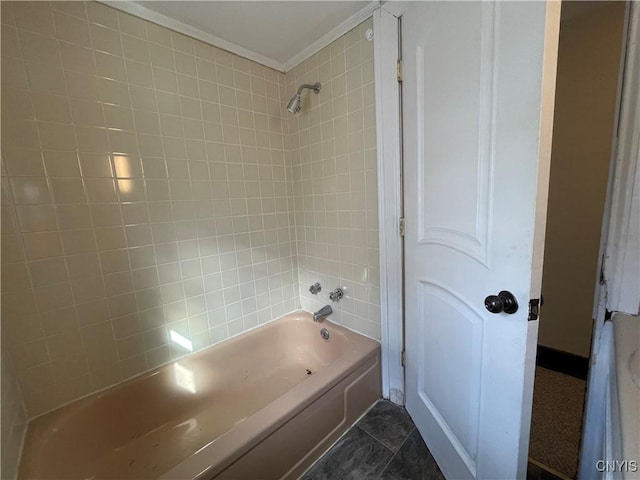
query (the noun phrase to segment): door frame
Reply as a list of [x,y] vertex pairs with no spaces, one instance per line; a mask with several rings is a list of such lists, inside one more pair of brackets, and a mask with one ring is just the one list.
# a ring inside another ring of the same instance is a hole
[[405,397],[404,369],[402,359],[404,348],[403,264],[403,242],[400,233],[400,220],[402,216],[401,112],[400,85],[396,74],[400,49],[399,36],[399,15],[389,12],[388,3],[377,8],[373,13],[374,35],[374,54],[378,187],[378,204],[381,324],[382,358],[382,389],[384,397],[399,405],[404,405]]
[[619,81],[615,126],[614,124],[610,182],[610,187],[603,226],[606,236],[604,251],[603,273],[607,287],[606,309],[611,312],[618,311],[637,316],[640,303],[640,257],[637,246],[640,235],[640,223],[638,219],[638,181],[640,174],[640,109],[637,104],[640,97],[639,79],[640,55],[640,7],[637,2],[626,2],[625,23]]

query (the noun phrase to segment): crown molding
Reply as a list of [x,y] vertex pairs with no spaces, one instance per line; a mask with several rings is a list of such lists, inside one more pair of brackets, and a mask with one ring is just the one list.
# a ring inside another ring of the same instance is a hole
[[284,73],[290,70],[353,28],[372,15],[373,11],[380,6],[383,2],[377,0],[371,2],[307,47],[283,63],[221,38],[147,8],[140,4],[129,1],[113,0],[98,0],[103,4],[175,31],[256,62]]
[[284,73],[284,64],[270,58],[206,32],[160,13],[156,12],[136,3],[130,1],[110,0],[99,0],[100,2],[113,8],[138,17],[177,32],[238,55]]
[[369,3],[363,8],[349,17],[320,38],[305,48],[288,60],[283,64],[284,72],[288,72],[296,66],[316,53],[373,15],[373,13],[383,2],[375,0]]

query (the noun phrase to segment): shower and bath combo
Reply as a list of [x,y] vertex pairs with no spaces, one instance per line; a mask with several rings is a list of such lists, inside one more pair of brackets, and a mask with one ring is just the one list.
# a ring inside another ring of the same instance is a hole
[[320,92],[321,88],[320,82],[313,84],[304,84],[299,87],[296,93],[290,100],[287,105],[287,109],[289,112],[294,114],[300,111],[301,107],[301,94],[302,90],[307,89],[313,90],[316,94]]

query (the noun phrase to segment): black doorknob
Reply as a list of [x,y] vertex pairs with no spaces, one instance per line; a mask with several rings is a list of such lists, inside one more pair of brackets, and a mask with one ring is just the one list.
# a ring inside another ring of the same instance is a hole
[[503,313],[512,314],[518,310],[518,304],[513,294],[508,291],[500,291],[498,295],[490,295],[485,298],[485,308],[490,312],[495,314],[505,312]]

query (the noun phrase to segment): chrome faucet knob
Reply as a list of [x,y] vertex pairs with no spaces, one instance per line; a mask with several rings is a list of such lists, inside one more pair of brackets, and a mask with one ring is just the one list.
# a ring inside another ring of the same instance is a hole
[[336,302],[340,300],[340,299],[344,297],[344,290],[340,287],[339,287],[329,293],[329,296],[330,300]]
[[318,294],[322,289],[320,283],[316,282],[316,283],[310,286],[308,290],[309,290],[310,293],[314,295]]

